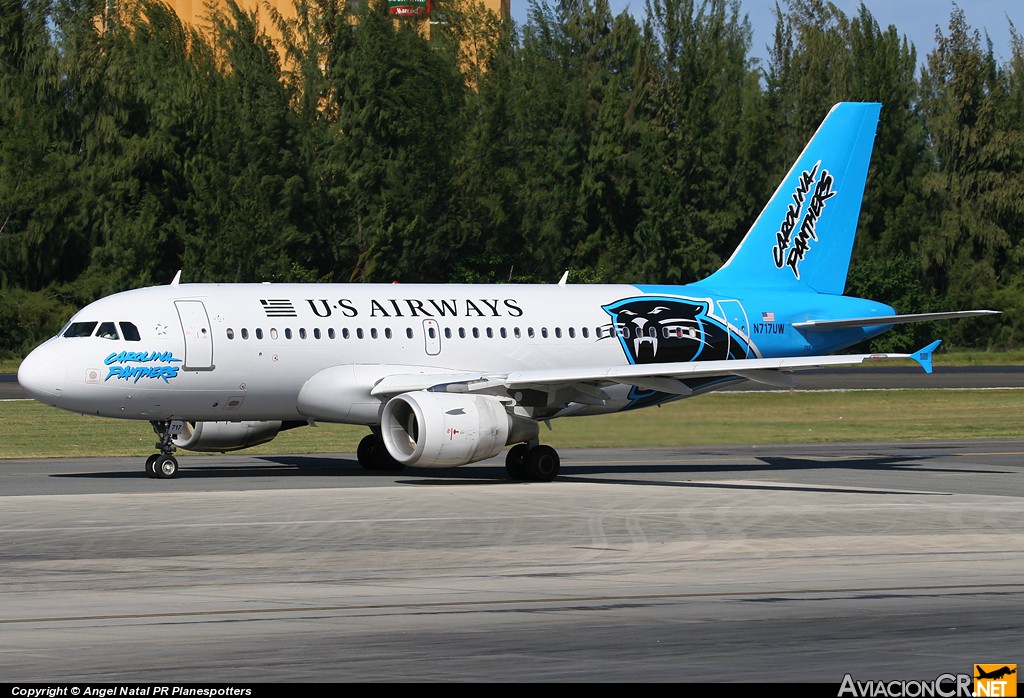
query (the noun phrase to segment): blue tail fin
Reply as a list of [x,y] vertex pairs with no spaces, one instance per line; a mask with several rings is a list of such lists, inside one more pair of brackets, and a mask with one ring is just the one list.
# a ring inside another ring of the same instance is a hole
[[833,107],[732,256],[725,265],[702,283],[715,286],[790,288],[840,295],[844,289],[881,105],[876,103],[840,103]]

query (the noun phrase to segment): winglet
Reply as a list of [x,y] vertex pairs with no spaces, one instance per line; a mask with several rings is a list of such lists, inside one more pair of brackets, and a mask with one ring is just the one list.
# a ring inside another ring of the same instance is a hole
[[179,269],[175,275],[173,279],[170,284],[172,286],[178,286],[180,281],[182,270]]
[[919,363],[926,373],[932,373],[932,356],[934,351],[941,344],[942,340],[937,340],[917,352],[911,354],[910,357]]

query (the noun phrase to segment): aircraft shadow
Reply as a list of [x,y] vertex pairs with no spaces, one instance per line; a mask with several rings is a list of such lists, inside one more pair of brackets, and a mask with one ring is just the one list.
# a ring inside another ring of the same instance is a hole
[[[732,474],[767,474],[818,470],[832,471],[982,474],[998,474],[1006,471],[986,469],[929,467],[924,464],[931,456],[872,456],[839,460],[776,456],[752,456],[750,462],[729,464],[643,463],[574,464],[570,461],[563,462],[558,481],[597,484],[621,484],[699,489],[709,488],[722,489],[889,494],[908,495],[908,489],[892,490],[851,486],[830,486],[789,484],[728,483],[712,481],[655,481],[638,479],[629,475],[666,475],[686,478],[704,475],[717,476]],[[372,478],[391,477],[401,484],[422,486],[504,484],[522,484],[509,479],[501,464],[491,464],[432,469],[410,467],[396,472],[365,470],[352,458],[318,455],[283,455],[279,456],[261,456],[232,465],[222,462],[206,465],[202,459],[188,459],[179,472],[179,479],[308,478]],[[83,473],[53,473],[51,477],[99,479],[144,479],[147,475],[140,469]],[[941,493],[921,493],[930,497]]]

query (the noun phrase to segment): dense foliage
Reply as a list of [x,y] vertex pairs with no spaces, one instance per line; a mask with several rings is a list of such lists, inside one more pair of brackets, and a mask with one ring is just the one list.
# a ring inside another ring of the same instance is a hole
[[[185,281],[555,281],[567,267],[579,281],[688,283],[715,269],[741,238],[796,154],[832,104],[842,100],[876,100],[884,104],[847,292],[889,302],[902,312],[991,306],[1007,313],[997,321],[958,322],[942,330],[959,347],[1020,346],[1024,320],[1024,43],[1015,31],[1004,63],[956,9],[923,62],[895,27],[881,28],[864,6],[851,18],[825,0],[790,0],[779,9],[774,41],[764,65],[752,57],[750,26],[733,0],[647,0],[642,24],[627,13],[612,15],[607,0],[535,1],[524,25],[505,23],[466,0],[439,0],[428,37],[411,21],[392,22],[382,1],[296,0],[297,20],[274,17],[276,45],[254,14],[222,1],[201,30],[182,24],[171,9],[153,0],[124,4],[112,15],[105,0],[0,0],[0,353],[19,354],[54,330],[76,307],[116,290],[168,281],[180,267]],[[886,341],[906,348],[935,329],[905,328]]]

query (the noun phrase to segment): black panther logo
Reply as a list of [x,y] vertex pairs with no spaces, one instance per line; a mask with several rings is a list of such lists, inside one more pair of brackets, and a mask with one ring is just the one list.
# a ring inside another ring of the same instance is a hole
[[710,301],[677,297],[646,296],[621,300],[602,307],[611,316],[613,329],[631,364],[639,364],[743,359],[756,354],[746,339],[730,328],[727,322],[710,314]]
[[[756,350],[747,339],[730,327],[726,320],[712,315],[710,311],[711,301],[678,297],[656,296],[644,296],[620,300],[602,307],[612,318],[612,332],[607,336],[616,336],[631,364],[644,364],[739,359],[757,356]],[[628,396],[631,402],[626,409],[644,407],[675,399],[679,396],[633,386]],[[683,381],[693,391],[718,383],[736,381],[737,377],[714,377],[687,379]]]

